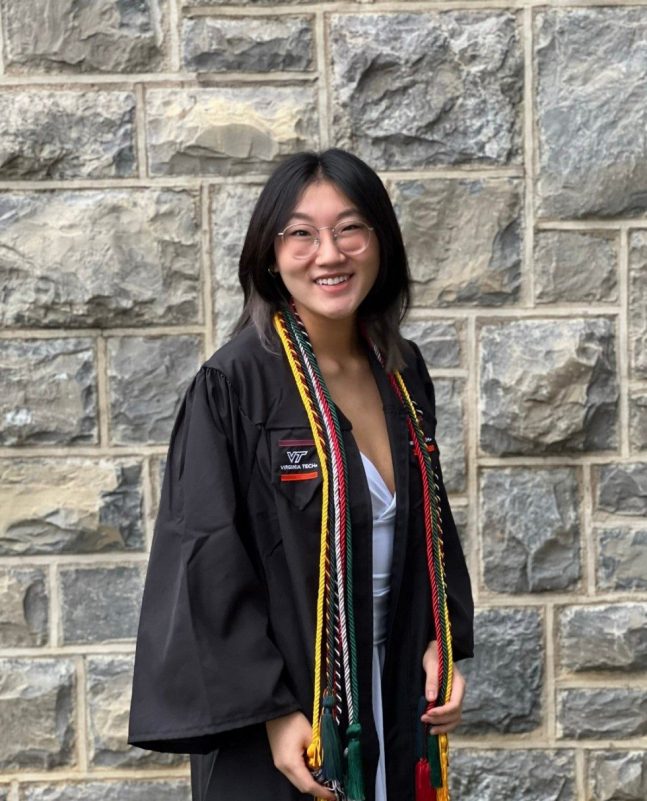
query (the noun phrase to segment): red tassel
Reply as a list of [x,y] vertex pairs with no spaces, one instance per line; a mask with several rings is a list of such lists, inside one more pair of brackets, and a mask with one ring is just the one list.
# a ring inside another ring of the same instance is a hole
[[428,761],[424,758],[420,758],[416,763],[415,774],[415,785],[416,789],[415,796],[415,801],[436,801],[436,793],[431,784],[430,769]]

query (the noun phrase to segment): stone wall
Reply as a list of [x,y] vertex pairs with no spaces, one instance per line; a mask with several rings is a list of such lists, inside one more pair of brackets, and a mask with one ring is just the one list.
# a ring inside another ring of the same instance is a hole
[[477,656],[466,668],[470,683],[461,735],[453,738],[455,798],[465,801],[640,801],[647,797],[647,368],[647,5],[539,4],[534,0],[379,2],[180,0],[0,0],[0,382],[0,801],[181,801],[189,798],[185,760],[127,748],[125,741],[130,675],[138,606],[168,438],[181,395],[198,366],[224,338],[239,306],[235,267],[246,220],[264,177],[283,156],[298,149],[339,145],[353,150],[379,170],[392,194],[409,248],[416,300],[406,330],[420,342],[437,385],[440,445],[448,484],[470,562],[478,605]]

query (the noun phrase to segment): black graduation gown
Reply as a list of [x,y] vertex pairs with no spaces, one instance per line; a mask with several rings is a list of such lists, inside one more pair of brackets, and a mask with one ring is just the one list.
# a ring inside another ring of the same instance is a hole
[[[263,722],[299,709],[311,718],[321,502],[321,474],[306,414],[277,338],[275,355],[264,350],[252,326],[231,340],[202,365],[186,392],[172,432],[143,599],[135,660],[129,742],[142,748],[191,754],[193,798],[197,801],[296,801],[307,799],[273,765]],[[383,402],[394,466],[397,501],[387,639],[382,681],[388,798],[394,801],[413,801],[417,704],[425,684],[421,658],[433,632],[425,557],[421,485],[403,411],[374,355],[368,354]],[[349,473],[362,742],[367,801],[373,801],[378,744],[372,713],[372,527],[371,502],[361,458],[348,421],[340,412]],[[473,605],[467,569],[439,471],[448,597],[455,660],[473,655]],[[427,440],[435,438],[434,390],[418,347],[408,342],[403,379],[421,411]],[[438,470],[438,449],[431,453]]]

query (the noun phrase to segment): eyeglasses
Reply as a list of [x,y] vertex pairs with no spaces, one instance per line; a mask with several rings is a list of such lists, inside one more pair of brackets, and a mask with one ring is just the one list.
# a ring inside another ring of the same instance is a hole
[[281,232],[277,234],[282,240],[288,256],[297,259],[306,259],[310,257],[318,250],[321,239],[319,235],[320,230],[329,229],[338,250],[346,255],[357,255],[368,249],[371,233],[374,229],[363,222],[355,220],[347,220],[333,227],[325,226],[319,228],[306,223],[296,223],[288,226]]

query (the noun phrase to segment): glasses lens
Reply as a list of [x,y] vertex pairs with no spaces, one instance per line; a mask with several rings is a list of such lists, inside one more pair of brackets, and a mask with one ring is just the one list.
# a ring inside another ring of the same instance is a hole
[[338,248],[344,253],[350,255],[355,255],[362,252],[368,247],[370,234],[370,229],[366,224],[359,221],[349,221],[336,226],[336,240]]
[[288,255],[298,259],[308,257],[315,249],[315,242],[318,236],[318,232],[316,228],[307,224],[299,223],[287,227],[284,232],[283,239]]

